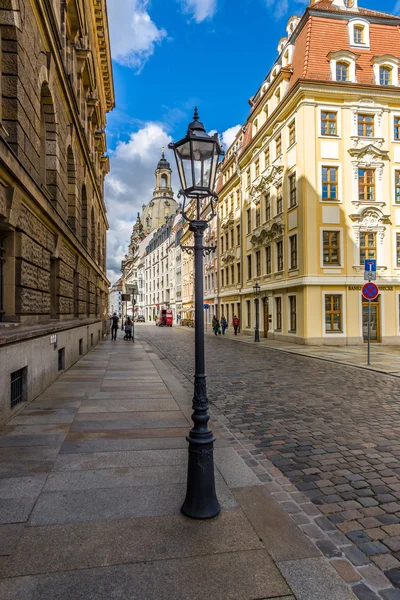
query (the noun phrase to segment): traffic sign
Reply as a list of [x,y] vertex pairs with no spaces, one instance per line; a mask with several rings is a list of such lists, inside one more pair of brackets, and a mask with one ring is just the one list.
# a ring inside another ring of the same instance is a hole
[[371,281],[376,280],[376,260],[374,259],[366,259],[364,262],[364,280]]
[[208,304],[204,304],[204,309],[206,310],[210,308],[210,305]]
[[365,299],[369,301],[373,301],[374,300],[378,297],[379,293],[379,289],[377,285],[372,282],[365,283],[362,289],[362,294]]

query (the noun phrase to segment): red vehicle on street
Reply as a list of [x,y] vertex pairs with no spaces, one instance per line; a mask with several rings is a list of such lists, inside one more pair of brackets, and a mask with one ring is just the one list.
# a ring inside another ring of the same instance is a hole
[[165,308],[167,307],[162,307],[160,310],[156,320],[156,326],[164,327],[172,327],[173,321],[173,315],[172,310]]

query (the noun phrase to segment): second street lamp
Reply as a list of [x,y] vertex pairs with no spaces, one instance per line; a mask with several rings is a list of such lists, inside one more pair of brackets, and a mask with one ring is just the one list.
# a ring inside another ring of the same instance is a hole
[[259,329],[259,306],[260,294],[261,288],[257,281],[256,284],[253,286],[255,303],[256,313],[255,335],[255,337],[254,341],[256,342],[260,342]]
[[[222,153],[217,134],[209,136],[199,118],[196,108],[186,136],[176,143],[169,144],[169,148],[174,151],[182,188],[177,197],[183,196],[182,216],[189,222],[189,229],[194,235],[194,247],[182,246],[183,250],[193,254],[195,259],[195,366],[192,427],[186,439],[189,443],[188,473],[186,498],[181,509],[184,514],[193,518],[204,519],[214,517],[220,513],[220,506],[216,495],[213,454],[214,435],[208,427],[209,420],[205,368],[205,351],[203,305],[204,301],[203,264],[203,255],[212,252],[217,248],[203,246],[203,236],[210,220],[215,215],[214,208],[217,198],[214,190],[218,161]],[[208,203],[210,207],[210,214],[207,220],[201,218]]]

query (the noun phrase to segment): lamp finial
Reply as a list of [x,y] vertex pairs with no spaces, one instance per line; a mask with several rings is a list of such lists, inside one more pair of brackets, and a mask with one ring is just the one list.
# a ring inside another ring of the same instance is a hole
[[162,146],[162,158],[165,158],[165,148],[166,147]]
[[194,121],[198,121],[199,120],[199,116],[197,106],[194,108],[194,112],[193,119]]

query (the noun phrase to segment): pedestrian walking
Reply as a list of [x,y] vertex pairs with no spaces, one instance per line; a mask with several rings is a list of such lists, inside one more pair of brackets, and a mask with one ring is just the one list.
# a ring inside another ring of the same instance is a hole
[[225,335],[225,332],[228,327],[228,323],[225,317],[223,316],[222,315],[221,321],[222,335]]
[[125,331],[125,335],[124,339],[126,340],[128,339],[132,339],[132,321],[130,317],[128,317],[125,322],[124,327]]
[[237,335],[240,323],[240,322],[239,318],[235,315],[234,314],[232,322],[234,329],[234,334]]
[[111,318],[112,325],[111,330],[112,340],[116,340],[118,328],[119,328],[119,317],[118,317],[116,312],[115,311],[113,315]]
[[212,322],[212,326],[215,336],[219,335],[217,334],[221,335],[220,323],[216,316],[214,316]]

